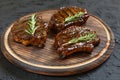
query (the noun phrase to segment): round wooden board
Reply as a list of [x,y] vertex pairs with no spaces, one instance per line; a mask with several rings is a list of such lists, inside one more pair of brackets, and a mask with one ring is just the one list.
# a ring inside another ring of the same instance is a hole
[[[99,36],[101,40],[100,44],[97,46],[91,54],[83,53],[79,53],[81,52],[68,56],[66,59],[62,60],[59,59],[58,54],[56,54],[56,51],[54,47],[53,46],[54,38],[55,36],[50,33],[48,34],[48,38],[44,48],[38,48],[33,46],[29,46],[27,47],[21,44],[13,42],[11,39],[10,31],[13,26],[15,22],[10,25],[3,34],[1,40],[1,49],[5,57],[11,62],[21,68],[28,71],[40,74],[55,76],[62,76],[71,75],[73,74],[85,72],[95,68],[101,64],[106,60],[107,60],[111,53],[114,46],[114,37],[112,32],[110,28],[100,19],[94,16],[90,16],[85,25],[90,28],[96,31]],[[40,16],[47,22],[51,19],[49,18],[58,10],[50,10],[46,11],[43,11],[35,13]],[[23,20],[30,16],[31,14],[18,19],[21,20]]]

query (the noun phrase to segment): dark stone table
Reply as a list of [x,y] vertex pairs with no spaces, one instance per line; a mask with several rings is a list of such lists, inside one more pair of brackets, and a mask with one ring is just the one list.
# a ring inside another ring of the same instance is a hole
[[36,74],[25,71],[15,66],[6,60],[0,51],[0,80],[120,80],[120,42],[120,0],[0,0],[0,34],[2,34],[3,30],[8,26],[14,21],[21,17],[30,13],[31,13],[43,10],[53,9],[58,8],[64,6],[77,6],[82,7],[88,9],[88,11],[95,15],[99,17],[107,23],[110,27],[114,33],[115,37],[115,47],[110,58],[102,65],[96,69],[95,69],[83,74],[77,74],[72,76],[62,77],[53,77],[41,75]]

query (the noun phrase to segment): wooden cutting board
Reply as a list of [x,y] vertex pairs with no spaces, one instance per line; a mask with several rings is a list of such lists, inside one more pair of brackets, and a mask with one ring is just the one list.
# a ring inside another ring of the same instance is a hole
[[[114,46],[114,38],[113,33],[109,27],[100,19],[97,17],[93,15],[91,15],[87,21],[85,25],[90,28],[96,31],[99,36],[101,40],[100,44],[95,48],[91,54],[85,53],[81,53],[79,52],[75,54],[69,56],[65,59],[64,60],[60,60],[58,54],[56,54],[56,51],[54,47],[53,46],[54,38],[55,36],[51,33],[48,34],[48,38],[44,48],[40,48],[32,46],[29,46],[27,47],[23,45],[12,41],[11,38],[10,31],[13,26],[15,22],[10,25],[4,32],[1,38],[1,49],[5,57],[12,63],[25,70],[36,73],[41,74],[55,76],[63,76],[70,75],[78,73],[82,73],[88,71],[97,67],[103,63],[104,61],[108,59],[111,54],[112,51]],[[49,10],[45,11],[37,12],[36,14],[40,16],[47,22],[51,19],[49,18],[58,10]],[[30,14],[28,15],[23,17],[18,20],[25,20],[28,16],[32,15]]]

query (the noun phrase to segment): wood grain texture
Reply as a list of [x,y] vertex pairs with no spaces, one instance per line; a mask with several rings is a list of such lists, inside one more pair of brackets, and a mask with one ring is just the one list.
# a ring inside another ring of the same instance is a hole
[[[11,39],[10,31],[15,22],[10,25],[3,34],[1,40],[1,48],[3,53],[8,60],[19,67],[20,67],[25,70],[36,73],[41,74],[55,76],[62,76],[85,72],[95,68],[101,64],[106,60],[107,60],[111,53],[114,46],[114,37],[112,32],[110,28],[100,19],[94,16],[90,16],[88,20],[85,25],[96,31],[101,40],[100,44],[97,46],[91,54],[84,53],[80,53],[74,54],[70,56],[63,60],[59,60],[58,55],[56,52],[55,48],[53,47],[54,37],[56,36],[51,33],[49,33],[47,41],[44,48],[39,48],[31,46],[27,47],[21,44],[13,42]],[[44,21],[48,22],[53,13],[54,13],[58,10],[50,10],[46,11],[38,12],[36,14],[40,16],[44,19]],[[31,14],[18,19],[21,20],[23,20],[30,16]]]

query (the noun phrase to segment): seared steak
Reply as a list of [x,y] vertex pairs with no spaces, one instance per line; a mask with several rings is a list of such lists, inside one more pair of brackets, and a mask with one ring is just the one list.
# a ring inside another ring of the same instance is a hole
[[[74,25],[78,25],[79,26],[85,23],[87,20],[89,16],[86,10],[87,9],[84,9],[76,7],[61,7],[63,8],[59,8],[61,9],[59,10],[54,14],[53,15],[51,18],[50,23],[49,21],[49,26],[53,31],[57,33],[58,32],[59,32],[64,29],[70,26]],[[82,15],[77,15],[80,14]]]
[[93,31],[86,27],[76,26],[72,26],[68,28],[67,28],[64,30],[58,33],[55,39],[54,45],[57,49],[57,52],[60,56],[60,58],[63,58],[67,56],[76,52],[84,52],[91,53],[93,51],[94,47],[98,45],[100,41],[100,39],[97,35],[95,31]]
[[26,32],[25,30],[28,30],[30,26],[29,27],[30,24],[29,23],[31,18],[30,17],[20,20],[16,21],[12,28],[11,27],[11,31],[12,39],[16,42],[22,43],[22,44],[27,46],[28,45],[32,45],[40,47],[43,46],[46,41],[47,35],[47,26],[46,26],[44,21],[42,20],[40,16],[36,15],[35,17],[36,21],[35,26],[37,26],[37,30],[36,28],[34,35],[32,35]]

